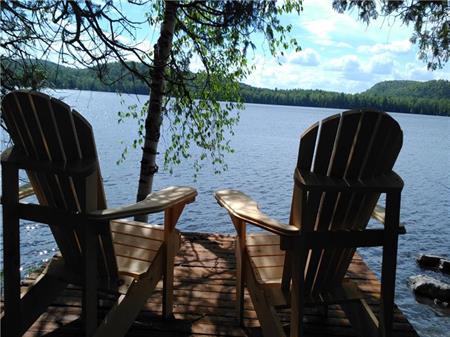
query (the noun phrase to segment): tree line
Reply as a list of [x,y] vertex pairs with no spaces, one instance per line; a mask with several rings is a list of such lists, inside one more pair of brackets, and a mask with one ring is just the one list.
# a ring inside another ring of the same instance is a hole
[[[450,116],[450,82],[445,80],[435,80],[426,82],[410,81],[387,81],[378,83],[364,93],[350,94],[320,90],[291,89],[287,90],[260,88],[242,84],[240,86],[239,92],[242,102],[279,105],[304,106],[346,109],[350,108],[369,107],[392,112],[410,113],[432,115]],[[71,89],[130,93],[148,95],[148,87],[146,83],[128,72],[124,67],[117,63],[109,63],[102,79],[97,77],[98,72],[92,68],[77,69],[63,66],[50,62],[40,61],[32,66],[40,68],[40,72],[34,69],[33,73],[41,74],[38,86],[59,89]],[[21,74],[24,87],[36,86],[22,69],[14,69]],[[197,80],[192,84],[192,88],[203,86],[205,83],[198,83],[203,78],[199,76]],[[143,72],[145,68],[136,63],[131,65]],[[217,99],[224,99],[224,97],[217,97]],[[36,81],[35,75],[32,81]]]
[[[297,89],[291,90],[265,89],[242,85],[241,88],[241,94],[244,102],[251,103],[299,106],[304,106],[334,108],[352,108],[369,107],[391,112],[412,113],[420,114],[450,116],[450,96],[435,98],[431,98],[426,94],[422,97],[401,95],[397,95],[386,88],[383,94],[373,93],[370,89],[366,92],[354,94],[349,94],[319,90],[309,90]],[[450,88],[450,81],[439,81],[448,88]],[[402,81],[393,81],[397,87]]]

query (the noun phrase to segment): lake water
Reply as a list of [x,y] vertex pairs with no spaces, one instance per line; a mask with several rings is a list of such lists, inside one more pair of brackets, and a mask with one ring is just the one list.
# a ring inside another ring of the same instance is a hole
[[[235,128],[236,134],[232,139],[232,144],[236,152],[226,157],[229,170],[220,175],[214,175],[211,170],[205,169],[199,173],[197,180],[193,181],[192,163],[185,163],[175,168],[173,175],[163,172],[156,174],[154,190],[170,185],[191,185],[197,188],[199,195],[195,203],[187,206],[177,227],[183,231],[233,233],[233,228],[225,211],[217,205],[212,192],[222,188],[240,189],[257,200],[265,212],[282,221],[288,220],[292,188],[292,176],[298,149],[299,135],[311,124],[341,110],[333,109],[248,104],[242,113],[239,125]],[[423,271],[416,266],[415,257],[422,252],[450,257],[450,118],[392,113],[393,117],[398,120],[404,132],[404,145],[395,168],[405,181],[405,187],[402,196],[401,218],[407,229],[407,235],[401,236],[399,244],[396,302],[422,336],[450,336],[450,317],[445,317],[438,310],[416,302],[407,284],[408,277],[425,273],[450,283],[450,278],[437,273]],[[117,111],[133,103],[140,105],[146,100],[145,96],[121,96],[111,93],[64,90],[49,93],[60,98],[83,114],[91,123],[94,129],[108,203],[112,207],[134,202],[139,171],[140,151],[131,151],[123,164],[115,165],[124,147],[123,141],[130,143],[136,133],[136,121],[130,121],[117,125]],[[22,267],[24,272],[47,261],[54,253],[56,247],[48,228],[43,224],[21,223]],[[359,251],[376,272],[380,263],[380,249],[365,249]],[[161,153],[168,141],[163,137],[160,149]],[[162,168],[162,157],[158,164]]]

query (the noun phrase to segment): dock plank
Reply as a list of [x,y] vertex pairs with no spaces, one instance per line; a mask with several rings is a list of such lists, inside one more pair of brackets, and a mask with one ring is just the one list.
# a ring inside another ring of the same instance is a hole
[[[200,233],[185,233],[182,237],[182,245],[175,262],[174,303],[174,317],[169,320],[161,320],[161,281],[126,336],[132,337],[149,336],[189,336],[193,337],[222,336],[261,336],[261,329],[248,293],[245,293],[244,314],[245,328],[238,325],[235,319],[235,277],[234,236]],[[81,332],[80,314],[81,310],[81,288],[70,285],[27,332],[25,337],[48,336],[60,336],[64,337],[79,336]],[[327,336],[352,337],[356,335],[344,313],[338,305],[330,305],[328,317],[324,318],[316,308],[307,308],[304,324],[307,336]],[[375,274],[369,269],[360,256],[355,255],[347,275],[354,279],[376,313],[378,312],[379,282]],[[395,307],[393,337],[418,337],[418,335],[399,309]],[[99,302],[99,313],[104,313],[113,302],[105,294]],[[285,310],[279,313],[284,325],[289,322],[289,313]],[[24,288],[30,285],[37,275],[31,275],[21,284]]]

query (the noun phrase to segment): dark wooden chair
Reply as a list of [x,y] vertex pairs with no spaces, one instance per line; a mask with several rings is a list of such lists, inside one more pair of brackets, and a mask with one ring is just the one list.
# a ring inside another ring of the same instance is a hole
[[[214,193],[218,203],[227,209],[238,234],[236,244],[237,272],[237,304],[238,318],[242,323],[244,286],[248,289],[265,337],[284,336],[285,332],[276,312],[277,307],[291,307],[290,336],[304,336],[303,320],[305,305],[313,304],[326,308],[327,304],[339,303],[349,318],[353,327],[363,336],[390,336],[392,328],[398,234],[405,230],[399,223],[400,199],[403,183],[401,178],[391,170],[402,146],[402,132],[397,122],[386,113],[368,110],[352,110],[333,116],[311,126],[301,137],[297,166],[294,175],[294,189],[289,224],[283,224],[261,212],[256,202],[242,192],[234,190],[221,190]],[[380,311],[377,318],[355,285],[345,275],[357,247],[383,246]],[[273,234],[246,234],[246,224],[257,225]],[[371,215],[385,224],[383,229],[365,229]],[[382,192],[386,194],[386,210],[376,204]]]
[[[82,319],[86,336],[124,336],[161,277],[163,281],[163,317],[170,317],[172,312],[174,258],[180,246],[180,236],[175,225],[186,204],[194,201],[197,191],[189,187],[170,187],[148,195],[146,199],[135,204],[113,209],[107,207],[92,129],[89,123],[78,113],[62,102],[47,95],[33,92],[17,91],[7,94],[2,101],[2,116],[14,145],[2,154],[2,185],[4,264],[4,311],[1,323],[3,336],[20,336],[26,331],[68,283],[83,285]],[[36,282],[22,295],[20,288],[20,270],[19,224],[20,218],[49,225],[60,251],[51,261]],[[97,303],[99,290],[113,294],[116,302],[104,318],[98,323]],[[126,217],[164,211],[164,227],[120,219]],[[19,194],[18,179],[19,170],[25,170],[32,186]],[[40,205],[20,202],[19,197],[29,195],[34,192]]]

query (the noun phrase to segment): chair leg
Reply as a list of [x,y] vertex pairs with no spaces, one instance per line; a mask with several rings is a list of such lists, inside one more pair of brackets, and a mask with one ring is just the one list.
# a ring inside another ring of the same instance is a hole
[[370,337],[379,337],[379,322],[377,318],[370,307],[364,299],[353,301],[348,301],[340,303],[341,307],[345,313],[351,324],[353,329],[357,332],[359,336]]
[[246,223],[237,217],[231,216],[231,219],[235,228],[237,232],[235,244],[236,270],[236,317],[240,325],[243,326],[244,302],[245,285],[246,281],[245,272],[246,268],[250,266],[249,264],[246,264],[247,259],[246,250]]
[[[22,295],[20,305],[21,305],[20,328],[22,333],[26,331],[41,315],[62,291],[66,288],[67,284],[63,276],[66,275],[61,267],[63,264],[62,258],[54,257],[53,258],[42,273],[38,276],[32,285],[28,286],[26,290]],[[4,336],[11,336],[5,333]]]
[[244,263],[245,257],[243,256],[245,253],[245,249],[241,247],[241,240],[238,236],[236,239],[235,253],[236,259],[236,311],[237,319],[240,325],[243,325],[244,301],[245,283],[245,279],[243,271],[244,269]]
[[291,300],[291,312],[290,337],[304,337],[304,330],[303,321],[305,304],[304,291],[304,273],[306,261],[306,256],[307,252],[303,249],[301,249],[299,244],[292,257],[292,277]]
[[[265,295],[264,289],[258,284],[253,274],[253,270],[249,267],[244,270],[247,285],[259,322],[260,322],[263,334],[264,337],[284,337],[286,336],[281,323],[275,310],[275,309],[267,299]],[[251,266],[247,259],[247,266]]]
[[166,247],[165,246],[163,277],[163,301],[162,314],[164,319],[168,319],[172,317],[173,313],[173,293],[174,271],[174,262],[175,256],[179,246],[179,237],[178,232],[173,231],[165,243]]
[[174,260],[180,246],[180,234],[175,229],[176,224],[186,204],[180,204],[165,210],[164,219],[164,240],[163,268],[162,272],[163,276],[163,293],[162,312],[163,318],[167,319],[173,316],[173,292],[174,270]]
[[92,229],[93,226],[89,226],[89,222],[87,222],[83,229],[84,239],[84,282],[82,304],[82,319],[86,337],[89,337],[93,335],[98,325],[97,308],[98,304],[97,297],[97,257],[96,236]]
[[393,312],[395,292],[396,257],[397,251],[397,241],[395,244],[391,244],[390,247],[384,247],[383,252],[382,272],[381,281],[381,294],[380,298],[381,302],[380,311],[380,335],[383,337],[388,337],[392,335],[393,316]]
[[20,305],[20,241],[18,207],[18,170],[10,165],[2,163],[2,183],[3,225],[3,236],[4,290],[4,309],[5,315],[1,323],[1,335],[14,337],[20,335],[21,324]]
[[124,337],[133,323],[136,317],[143,307],[154,290],[162,275],[164,266],[164,256],[163,252],[159,251],[153,261],[146,273],[137,280],[131,283],[131,284],[126,295],[120,296],[116,304],[111,309],[101,323],[95,333],[95,337]]
[[393,313],[395,290],[396,266],[398,239],[398,231],[400,203],[400,193],[387,193],[386,197],[385,240],[383,247],[382,269],[381,282],[381,292],[380,297],[381,301],[379,318],[380,324],[380,335],[383,337],[389,337],[392,335]]

